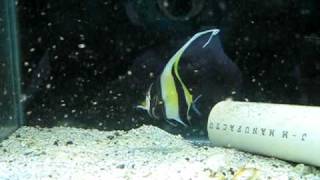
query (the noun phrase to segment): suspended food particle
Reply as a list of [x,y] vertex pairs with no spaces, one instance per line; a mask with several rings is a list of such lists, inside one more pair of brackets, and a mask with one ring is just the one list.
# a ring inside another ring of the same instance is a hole
[[93,105],[97,105],[99,103],[95,101],[92,102]]
[[78,44],[78,48],[82,49],[86,47],[86,45],[84,44]]

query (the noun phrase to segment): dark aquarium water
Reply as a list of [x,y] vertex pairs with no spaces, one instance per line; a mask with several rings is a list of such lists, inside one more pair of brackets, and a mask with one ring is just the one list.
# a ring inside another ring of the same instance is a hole
[[[169,132],[193,139],[207,137],[206,127],[209,112],[217,102],[227,99],[243,101],[263,102],[320,106],[320,10],[320,2],[316,0],[272,0],[268,1],[248,0],[96,0],[84,1],[70,0],[66,1],[56,0],[38,1],[32,0],[20,1],[0,0],[0,137],[4,137],[21,125],[46,127],[65,126],[105,130],[127,130],[138,127],[144,124],[157,126]],[[4,133],[3,128],[8,129],[8,133]]]

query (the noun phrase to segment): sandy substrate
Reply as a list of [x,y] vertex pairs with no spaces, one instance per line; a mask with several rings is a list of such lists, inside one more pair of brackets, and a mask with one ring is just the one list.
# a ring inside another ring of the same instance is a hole
[[113,131],[109,132],[94,130],[86,130],[73,128],[59,127],[48,129],[25,127],[21,128],[11,136],[0,144],[0,179],[6,179],[10,180],[21,179],[95,179],[209,179],[248,179],[250,176],[253,179],[320,179],[320,169],[300,164],[290,164],[286,162],[274,159],[249,154],[230,149],[206,147],[198,147],[185,140],[178,136],[174,136],[160,129],[150,126],[143,126],[137,129],[134,129],[128,132],[122,131]]

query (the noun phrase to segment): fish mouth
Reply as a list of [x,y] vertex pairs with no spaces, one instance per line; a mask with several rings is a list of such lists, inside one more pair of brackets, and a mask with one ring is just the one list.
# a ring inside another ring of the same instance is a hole
[[169,19],[177,21],[186,21],[195,16],[199,14],[203,8],[205,4],[205,0],[157,0],[157,3],[159,7],[163,14],[169,18]]

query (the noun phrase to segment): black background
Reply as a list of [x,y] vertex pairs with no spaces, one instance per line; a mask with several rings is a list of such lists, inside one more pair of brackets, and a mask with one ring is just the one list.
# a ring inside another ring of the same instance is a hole
[[[48,52],[51,69],[49,75],[30,96],[25,105],[25,114],[28,125],[38,125],[48,127],[59,125],[67,125],[88,128],[111,129],[127,129],[139,126],[144,123],[167,127],[166,122],[150,120],[144,113],[136,111],[134,106],[143,99],[147,87],[161,71],[157,66],[166,62],[172,55],[190,36],[199,31],[213,27],[221,29],[221,39],[227,55],[236,63],[243,74],[243,82],[241,90],[233,98],[237,100],[313,105],[320,105],[319,91],[320,87],[320,48],[319,1],[315,0],[300,1],[296,0],[272,0],[268,1],[248,0],[219,0],[213,1],[205,0],[200,12],[186,20],[174,19],[163,12],[158,3],[165,0],[138,0],[134,1],[104,0],[79,1],[73,0],[64,1],[58,0],[51,0],[43,1],[29,0],[18,2],[20,40],[22,55],[23,90],[27,93],[34,73],[41,58]],[[172,12],[177,12],[176,16],[183,17],[190,9],[191,1],[167,1],[174,4]],[[146,63],[150,65],[145,69],[140,65]],[[79,48],[79,44],[85,44],[85,48]]]

